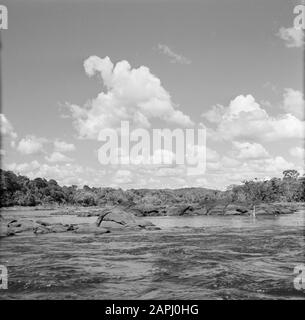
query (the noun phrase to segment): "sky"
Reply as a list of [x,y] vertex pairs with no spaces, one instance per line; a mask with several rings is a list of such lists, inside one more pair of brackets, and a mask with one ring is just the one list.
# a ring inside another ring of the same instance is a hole
[[[26,0],[1,0],[8,10],[8,30],[1,30],[2,44],[2,69],[1,158],[3,168],[32,178],[41,177],[56,179],[60,184],[120,187],[124,189],[133,188],[167,188],[202,187],[222,189],[247,179],[267,179],[281,176],[284,169],[295,169],[303,173],[304,158],[303,31],[294,27],[294,8],[299,2],[295,0],[225,0],[163,0],[86,0]],[[102,144],[98,139],[99,131],[106,128],[117,128],[122,120],[128,120],[132,129],[143,128],[149,131],[155,128],[206,128],[206,171],[189,176],[184,166],[174,164],[157,166],[145,165],[103,165],[99,162],[98,151]]]

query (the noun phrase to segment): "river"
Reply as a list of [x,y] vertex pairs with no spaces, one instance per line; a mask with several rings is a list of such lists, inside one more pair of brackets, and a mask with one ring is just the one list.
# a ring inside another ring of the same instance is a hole
[[[304,264],[304,227],[305,211],[292,214],[273,217],[244,217],[238,216],[216,217],[207,216],[185,217],[152,217],[148,219],[161,228],[161,231],[136,231],[118,234],[84,235],[69,233],[38,235],[20,235],[0,239],[0,264],[7,266],[9,275],[8,290],[0,290],[0,299],[305,299],[305,293],[294,289],[293,280],[296,276],[293,272],[295,265]],[[47,213],[38,211],[26,212],[13,212],[13,215],[43,217]],[[72,217],[52,217],[62,222],[66,219],[76,219]],[[77,218],[88,222],[90,218]]]

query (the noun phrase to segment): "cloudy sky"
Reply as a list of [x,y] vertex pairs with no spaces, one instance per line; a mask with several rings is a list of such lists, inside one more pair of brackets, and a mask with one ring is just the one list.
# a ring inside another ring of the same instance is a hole
[[[293,168],[302,171],[304,152],[302,139],[304,134],[303,59],[303,33],[293,27],[293,8],[299,2],[292,0],[204,0],[200,1],[150,0],[60,0],[7,0],[1,2],[8,7],[8,29],[1,32],[3,45],[2,60],[3,92],[1,122],[2,146],[1,155],[3,167],[32,178],[38,176],[57,179],[61,184],[120,187],[124,188],[183,187],[198,186],[222,189],[246,179],[280,176],[283,170]],[[203,174],[188,176],[183,166],[168,165],[164,166],[104,166],[99,163],[97,153],[102,143],[98,140],[98,132],[105,127],[117,128],[121,120],[128,120],[133,128],[196,128],[204,125],[207,129],[207,171]]]

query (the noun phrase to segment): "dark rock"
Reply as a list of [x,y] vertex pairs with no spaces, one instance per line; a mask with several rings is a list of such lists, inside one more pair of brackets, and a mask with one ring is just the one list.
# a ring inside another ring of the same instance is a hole
[[78,213],[77,216],[80,217],[90,217],[96,215],[98,215],[93,213],[87,212],[80,212],[82,213]]
[[138,219],[137,221],[137,225],[143,228],[153,227],[155,225],[150,221],[142,219]]
[[77,225],[75,224],[68,224],[70,225],[65,225],[67,229],[67,231],[72,231],[77,230]]
[[44,221],[40,220],[36,220],[36,223],[41,225],[44,226],[50,226],[51,224],[51,223]]
[[145,231],[146,230],[150,231],[161,230],[161,228],[156,226],[149,226],[145,227]]
[[193,207],[189,205],[177,205],[175,206],[169,207],[167,211],[167,215],[172,216],[177,216],[186,215],[188,213],[193,211]]
[[19,222],[15,219],[10,221],[7,223],[7,226],[16,226],[17,224],[20,225],[20,223],[17,223]]
[[240,207],[238,207],[237,206],[236,211],[241,213],[244,214],[249,212],[249,209]]
[[47,228],[46,227],[39,225],[41,226],[34,227],[33,230],[34,234],[46,234],[52,232]]
[[128,212],[132,212],[135,216],[155,216],[162,215],[159,207],[153,205],[143,204],[136,204],[138,205],[131,207],[133,208],[127,209],[130,211]]
[[101,210],[99,218],[97,220],[96,225],[107,229],[122,230],[137,230],[143,228],[145,229],[149,227],[154,227],[154,224],[147,220],[137,219],[133,213],[129,210],[121,206],[116,206],[114,207],[109,207]]

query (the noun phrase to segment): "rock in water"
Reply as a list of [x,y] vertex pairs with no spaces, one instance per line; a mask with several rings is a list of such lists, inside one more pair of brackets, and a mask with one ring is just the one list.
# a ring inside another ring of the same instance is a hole
[[172,216],[179,216],[184,215],[188,213],[193,211],[193,207],[189,205],[177,205],[175,206],[169,207],[167,211],[167,215]]
[[129,230],[135,230],[143,228],[144,229],[150,229],[155,225],[149,221],[136,218],[134,214],[129,211],[122,206],[115,206],[117,207],[106,208],[100,212],[100,217],[102,218],[98,218],[97,223],[100,226],[108,229]]
[[99,234],[103,234],[111,232],[107,229],[102,227],[97,227],[96,225],[92,224],[81,224],[77,226],[76,225],[75,230],[73,230],[74,233],[85,234],[90,233]]

